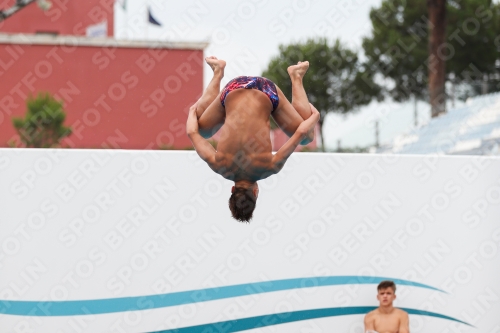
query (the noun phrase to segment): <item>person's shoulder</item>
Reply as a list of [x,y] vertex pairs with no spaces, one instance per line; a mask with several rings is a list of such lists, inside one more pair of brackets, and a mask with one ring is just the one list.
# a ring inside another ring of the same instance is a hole
[[376,316],[378,312],[378,309],[375,309],[369,312],[365,315],[365,318],[368,319],[372,318]]
[[408,315],[408,314],[405,310],[398,308],[396,308],[396,312],[399,316],[403,317],[407,317]]
[[223,169],[232,169],[234,162],[234,154],[227,153],[219,151],[218,150],[215,154],[214,163],[218,168]]
[[215,155],[214,160],[210,163],[208,163],[212,170],[219,174],[225,178],[230,180],[234,180],[234,170],[232,170],[231,160],[230,156],[227,155],[229,154],[222,153],[218,151]]
[[[270,151],[265,153],[261,153],[252,155],[250,161],[251,168],[258,175],[260,179],[266,178],[271,175],[277,173],[273,164],[273,155]],[[263,178],[260,176],[264,176]]]
[[373,326],[377,316],[376,311],[377,310],[373,310],[369,312],[364,316],[364,325],[369,327]]

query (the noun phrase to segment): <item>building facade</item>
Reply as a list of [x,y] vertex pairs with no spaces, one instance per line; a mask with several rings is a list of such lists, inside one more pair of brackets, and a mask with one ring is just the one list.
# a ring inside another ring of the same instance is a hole
[[70,36],[16,35],[0,35],[0,89],[3,93],[0,97],[0,145],[5,146],[12,142],[19,142],[10,118],[23,116],[26,109],[25,102],[29,95],[34,96],[41,92],[48,92],[63,102],[67,117],[65,124],[71,126],[73,134],[63,141],[63,146],[79,148],[93,148],[106,147],[140,149],[183,148],[191,145],[185,134],[185,122],[187,110],[200,96],[203,88],[203,49],[205,44],[184,44],[119,41],[112,39],[92,39]]

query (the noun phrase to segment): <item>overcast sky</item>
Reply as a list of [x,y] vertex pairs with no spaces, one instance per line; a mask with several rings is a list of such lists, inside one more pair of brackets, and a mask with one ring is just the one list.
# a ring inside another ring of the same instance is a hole
[[[382,0],[299,0],[281,1],[263,0],[229,1],[215,0],[211,1],[191,0],[176,1],[156,0],[127,0],[127,7],[125,11],[117,4],[115,10],[115,36],[120,39],[146,39],[172,41],[206,41],[211,44],[205,51],[205,55],[214,55],[227,61],[226,75],[222,84],[239,75],[260,75],[266,67],[272,57],[278,55],[278,45],[305,40],[312,37],[326,37],[331,40],[338,38],[352,48],[361,49],[362,37],[371,34],[371,23],[369,19],[370,8],[379,6]],[[337,140],[342,139],[342,146],[366,146],[374,143],[374,119],[380,119],[381,142],[386,141],[407,128],[413,123],[413,104],[374,103],[347,117],[329,116],[325,125],[325,138],[327,147],[333,149],[337,147]],[[163,26],[158,27],[147,22],[147,6],[150,6],[152,14]],[[428,108],[424,103],[420,103],[422,122],[428,119]],[[211,69],[207,66],[205,72],[205,86],[211,78]]]

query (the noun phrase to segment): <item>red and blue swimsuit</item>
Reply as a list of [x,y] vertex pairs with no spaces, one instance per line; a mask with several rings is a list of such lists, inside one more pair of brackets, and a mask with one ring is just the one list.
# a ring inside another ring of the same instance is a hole
[[234,90],[239,89],[256,89],[261,91],[267,95],[271,101],[273,108],[273,112],[277,108],[279,104],[279,100],[277,91],[276,86],[272,81],[268,79],[263,77],[247,76],[239,76],[228,82],[222,91],[220,98],[221,103],[225,108],[225,100],[228,93]]

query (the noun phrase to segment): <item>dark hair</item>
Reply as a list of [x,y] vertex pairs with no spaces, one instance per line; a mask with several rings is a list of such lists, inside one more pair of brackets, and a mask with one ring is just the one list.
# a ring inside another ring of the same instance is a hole
[[256,204],[256,199],[257,199],[253,193],[252,189],[247,189],[236,186],[229,200],[229,207],[231,211],[233,218],[241,222],[248,222],[251,220]]
[[392,281],[387,280],[380,282],[377,288],[377,292],[378,291],[383,289],[392,288],[394,293],[396,292],[396,286],[394,282]]

